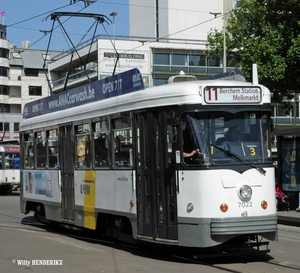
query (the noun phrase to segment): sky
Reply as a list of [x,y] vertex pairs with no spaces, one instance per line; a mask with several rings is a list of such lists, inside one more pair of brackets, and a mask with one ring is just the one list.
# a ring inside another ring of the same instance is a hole
[[[128,0],[116,0],[108,1],[95,0],[86,8],[83,0],[0,0],[0,24],[6,25],[7,39],[13,44],[20,48],[23,41],[30,41],[30,48],[45,50],[49,47],[49,50],[67,50],[79,44],[92,38],[96,28],[96,35],[109,35],[113,40],[113,34],[129,36],[129,11]],[[107,23],[101,24],[93,24],[97,21],[94,18],[61,16],[58,20],[52,20],[50,15],[55,12],[76,12],[97,14],[101,14],[107,16]],[[118,12],[115,17],[109,16],[113,12]],[[63,27],[60,27],[59,20]],[[115,21],[115,26],[113,23],[113,18]],[[49,31],[53,29],[52,34]],[[67,34],[64,34],[64,28]]]

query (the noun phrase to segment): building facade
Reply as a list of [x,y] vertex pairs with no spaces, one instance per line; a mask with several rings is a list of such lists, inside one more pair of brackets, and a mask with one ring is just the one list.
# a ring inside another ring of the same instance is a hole
[[[18,48],[7,40],[6,35],[6,26],[0,24],[0,112],[0,140],[15,140],[19,139],[19,123],[22,118],[22,113],[25,103],[49,95],[49,90],[46,79],[46,75],[44,72],[44,60],[50,60],[52,55],[57,55],[59,52],[50,52],[46,57],[46,50],[35,50],[29,49],[30,45],[29,41],[22,42],[22,47]],[[46,73],[47,71],[47,61],[46,63]]]
[[[61,92],[66,86],[66,80],[68,89],[76,87],[91,80],[95,80],[110,76],[115,72],[115,74],[126,71],[133,68],[138,68],[143,75],[145,86],[148,87],[165,84],[171,76],[179,74],[182,71],[187,74],[191,74],[199,78],[217,74],[223,72],[223,67],[220,60],[222,57],[214,59],[207,59],[205,55],[205,43],[195,41],[188,44],[184,40],[170,41],[158,41],[151,39],[132,39],[126,40],[116,39],[115,43],[116,51],[114,49],[109,39],[99,39],[94,42],[91,47],[87,44],[77,51],[79,56],[72,56],[65,52],[60,55],[55,57],[49,65],[49,75],[54,93]],[[234,67],[228,67],[227,71],[234,70]],[[81,60],[87,60],[88,56],[88,61],[85,65]],[[70,64],[71,57],[73,62]],[[93,50],[89,51],[90,47]]]
[[131,37],[135,36],[144,37],[154,37],[158,40],[173,39],[188,40],[192,39],[200,41],[206,41],[208,30],[215,29],[221,30],[223,26],[224,20],[223,14],[226,14],[236,5],[241,1],[235,0],[208,0],[204,2],[196,0],[177,1],[171,0],[129,0],[129,33]]

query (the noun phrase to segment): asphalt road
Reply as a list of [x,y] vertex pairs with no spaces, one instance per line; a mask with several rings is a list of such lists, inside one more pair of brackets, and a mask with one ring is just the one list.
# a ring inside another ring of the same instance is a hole
[[106,241],[98,241],[93,238],[89,238],[78,233],[71,233],[58,229],[53,229],[35,222],[32,215],[22,215],[19,211],[19,196],[15,194],[10,196],[0,196],[0,236],[1,240],[0,249],[1,255],[0,272],[12,273],[19,272],[45,273],[50,272],[78,273],[107,272],[115,273],[152,272],[176,273],[183,272],[195,273],[238,272],[244,273],[263,272],[300,272],[299,246],[300,242],[300,227],[279,225],[279,241],[270,243],[269,247],[271,252],[267,254],[250,253],[217,258],[195,259],[184,252],[177,252],[159,247],[151,248],[139,248]]

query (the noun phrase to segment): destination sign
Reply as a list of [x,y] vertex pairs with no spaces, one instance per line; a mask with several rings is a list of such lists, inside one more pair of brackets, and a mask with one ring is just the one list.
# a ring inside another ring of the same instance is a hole
[[23,114],[23,118],[27,118],[57,111],[105,99],[145,89],[142,76],[138,69],[135,68],[128,71],[87,84],[47,97],[30,102],[25,104]]
[[251,86],[235,87],[226,86],[220,87],[213,86],[209,86],[204,89],[204,99],[207,104],[217,104],[226,103],[230,104],[235,103],[239,104],[250,103],[260,103],[262,96],[262,92],[260,87]]

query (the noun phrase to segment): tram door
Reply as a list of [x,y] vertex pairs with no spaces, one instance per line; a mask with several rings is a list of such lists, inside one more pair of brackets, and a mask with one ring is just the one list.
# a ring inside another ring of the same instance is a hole
[[74,181],[73,154],[74,146],[72,132],[72,125],[68,124],[69,125],[60,126],[59,133],[59,145],[60,157],[61,177],[62,211],[62,220],[69,221],[75,221],[75,211],[74,188]]
[[138,236],[145,237],[152,237],[153,240],[177,240],[177,214],[176,197],[175,174],[175,165],[173,162],[174,154],[174,150],[168,140],[167,134],[168,122],[171,122],[166,112],[154,112],[150,113],[140,113],[135,116],[135,122],[136,146],[135,150],[136,170],[137,204],[138,224]]

